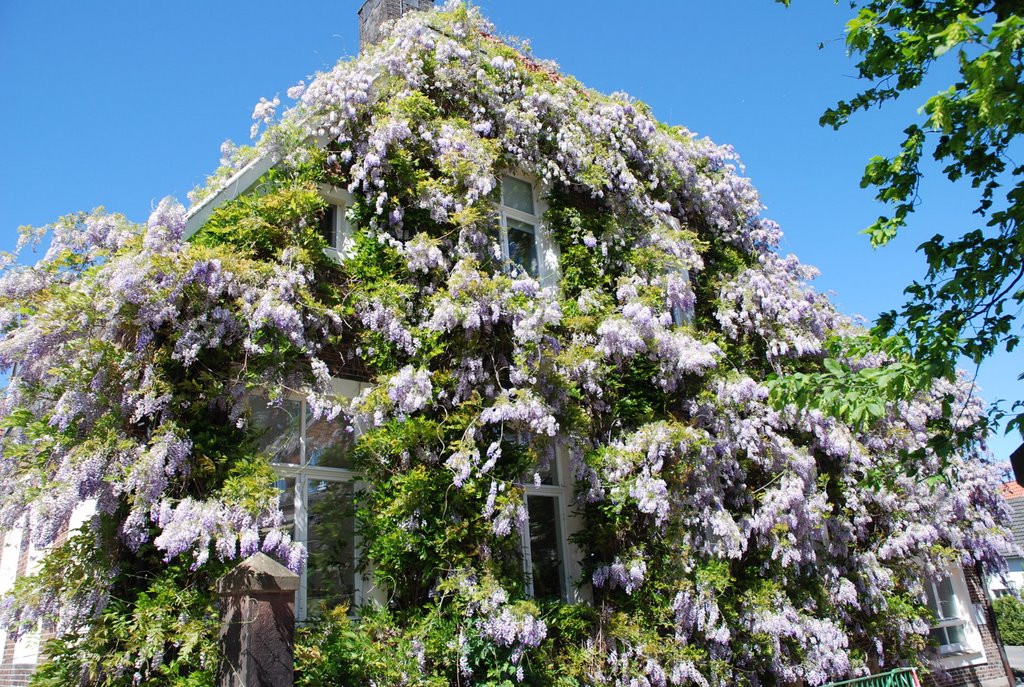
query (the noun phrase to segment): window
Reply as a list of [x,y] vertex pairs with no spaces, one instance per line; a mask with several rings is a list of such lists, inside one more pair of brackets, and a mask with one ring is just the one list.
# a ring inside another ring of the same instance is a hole
[[363,602],[364,583],[357,569],[358,538],[355,529],[353,497],[358,486],[358,474],[352,471],[348,456],[356,435],[349,425],[340,421],[313,420],[304,401],[287,399],[276,405],[269,405],[257,398],[250,401],[254,425],[264,428],[258,447],[269,454],[272,463],[280,478],[281,508],[292,531],[294,540],[305,544],[309,554],[307,565],[301,576],[299,592],[296,599],[296,617],[300,620],[316,617],[323,610],[343,603],[354,609]]
[[966,620],[961,612],[951,576],[947,575],[939,582],[927,581],[925,587],[927,604],[937,620],[931,631],[931,636],[938,646],[940,655],[968,653],[968,643],[965,631]]
[[351,196],[345,190],[335,187],[321,185],[319,188],[320,194],[328,204],[327,208],[318,220],[318,232],[327,245],[326,253],[342,260],[349,258],[354,250],[353,230],[346,217],[346,212],[352,203]]
[[[672,321],[674,325],[679,326],[686,324],[692,324],[694,316],[693,308],[686,308],[676,305],[671,308]],[[688,286],[690,283],[689,271],[684,269],[679,272],[683,280]]]
[[[937,665],[944,670],[981,666],[987,662],[980,626],[986,624],[982,606],[971,603],[973,598],[964,569],[954,564],[941,578],[924,581],[926,603],[935,618],[930,633],[938,654]],[[981,589],[981,581],[973,577],[971,583]]]
[[538,229],[540,225],[540,219],[535,200],[533,184],[514,176],[506,175],[502,177],[501,190],[499,240],[502,264],[508,268],[518,268],[535,278],[541,278],[541,267],[538,240]]
[[339,221],[344,209],[341,205],[329,204],[320,219],[319,224],[319,233],[328,247],[337,250],[339,234]]
[[568,539],[574,532],[568,531],[578,525],[575,519],[568,517],[569,500],[572,493],[562,462],[556,452],[548,466],[543,466],[525,479],[524,494],[527,517],[521,532],[524,570],[527,594],[533,598],[545,600],[578,601],[579,595],[572,582],[579,578],[579,556],[574,546],[570,545]]
[[[678,267],[669,273],[670,288],[678,292],[681,283],[686,291],[691,290],[691,284],[689,272],[686,268]],[[693,323],[694,315],[693,306],[685,307],[674,304],[671,308],[671,316],[673,324],[677,326]],[[682,228],[680,221],[667,213],[660,213],[660,217],[674,232],[680,232]]]

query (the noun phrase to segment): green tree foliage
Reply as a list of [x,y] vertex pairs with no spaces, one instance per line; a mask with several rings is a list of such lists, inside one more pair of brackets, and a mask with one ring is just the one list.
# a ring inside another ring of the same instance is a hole
[[[882,313],[871,334],[884,342],[897,366],[890,372],[872,371],[873,379],[844,369],[830,370],[819,378],[787,380],[775,388],[779,400],[797,398],[828,410],[874,416],[873,397],[904,397],[939,375],[951,378],[961,356],[978,364],[1001,348],[1011,352],[1020,341],[1024,269],[1024,167],[1013,161],[1024,128],[1024,85],[1021,78],[1024,53],[1024,4],[1018,0],[945,0],[924,3],[917,0],[874,0],[849,3],[857,13],[847,24],[847,46],[857,60],[857,75],[872,85],[825,111],[819,123],[839,130],[858,111],[880,106],[920,87],[930,71],[953,68],[957,72],[954,82],[922,103],[920,120],[909,123],[896,154],[871,157],[860,184],[877,189],[876,198],[891,208],[865,230],[874,246],[883,246],[905,228],[918,203],[927,155],[937,161],[948,180],[969,182],[977,192],[977,225],[955,236],[934,235],[918,247],[928,261],[926,274],[905,289],[909,299],[900,309]],[[1024,400],[1014,404],[1006,430],[1024,430]],[[1007,412],[994,411],[997,420]]]
[[1024,645],[1024,601],[1012,595],[1008,595],[996,599],[993,603],[998,628],[1004,644],[1013,645]]

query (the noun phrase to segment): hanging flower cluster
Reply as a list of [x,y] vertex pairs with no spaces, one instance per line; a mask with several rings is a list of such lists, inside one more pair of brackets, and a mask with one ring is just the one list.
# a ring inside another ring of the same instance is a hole
[[[283,529],[273,476],[248,417],[250,398],[303,394],[315,419],[348,416],[363,429],[353,457],[368,488],[356,496],[365,567],[388,592],[389,606],[360,620],[372,646],[415,646],[418,676],[403,671],[403,684],[498,684],[501,680],[588,685],[813,685],[919,657],[928,630],[922,583],[953,565],[1000,565],[1002,503],[992,488],[997,473],[982,457],[983,409],[966,384],[941,380],[912,401],[886,402],[884,419],[856,428],[819,412],[768,404],[767,375],[820,369],[826,339],[855,331],[807,282],[814,270],[775,252],[781,233],[761,212],[756,191],[736,172],[733,151],[656,121],[644,105],[622,94],[603,96],[501,41],[476,10],[453,1],[440,12],[411,13],[396,23],[390,40],[288,92],[299,101],[276,122],[277,99],[259,101],[253,119],[270,124],[255,149],[282,161],[253,192],[221,206],[196,236],[184,240],[184,209],[166,200],[143,227],[103,212],[66,217],[51,227],[50,249],[33,267],[8,263],[0,280],[0,367],[16,371],[0,404],[0,526],[27,525],[35,544],[65,550],[2,607],[9,626],[49,614],[67,637],[96,642],[111,594],[86,594],[67,577],[68,570],[130,601],[114,611],[128,614],[162,574],[206,586],[229,561],[262,549],[300,570],[305,554]],[[521,560],[525,488],[561,459],[575,479],[576,548],[583,560],[578,604],[528,598]],[[509,261],[495,209],[505,174],[536,182],[545,209],[536,277]],[[316,224],[324,211],[318,184],[351,192],[352,250],[338,261],[325,255]],[[159,662],[146,669],[103,663],[108,679],[158,679],[184,650],[169,639]],[[374,385],[350,403],[333,396],[330,381],[356,366]],[[349,680],[388,684],[386,668],[338,659]],[[938,435],[959,443],[960,458],[941,461],[930,443]],[[95,513],[78,536],[67,537],[67,524],[86,501]],[[97,672],[73,643],[55,658]],[[868,356],[850,365],[881,366],[885,357]],[[237,168],[238,150],[231,145],[225,170]],[[902,470],[909,455],[919,463],[916,475]]]

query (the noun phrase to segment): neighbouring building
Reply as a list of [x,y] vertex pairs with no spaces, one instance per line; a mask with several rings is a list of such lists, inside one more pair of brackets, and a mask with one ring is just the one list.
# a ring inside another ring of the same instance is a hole
[[990,577],[988,581],[992,598],[997,598],[1006,594],[1014,593],[1019,595],[1024,593],[1024,488],[1015,480],[1002,485],[1000,490],[1011,513],[1010,527],[1015,545],[1014,549],[1006,552],[1007,571],[1003,574]]

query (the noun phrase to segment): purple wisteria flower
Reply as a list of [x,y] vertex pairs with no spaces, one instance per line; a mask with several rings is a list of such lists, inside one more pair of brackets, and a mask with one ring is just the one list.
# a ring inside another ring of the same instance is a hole
[[406,366],[388,380],[388,396],[400,414],[405,415],[418,411],[424,407],[430,402],[433,391],[430,372],[426,370],[417,370],[410,366]]

